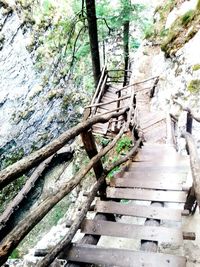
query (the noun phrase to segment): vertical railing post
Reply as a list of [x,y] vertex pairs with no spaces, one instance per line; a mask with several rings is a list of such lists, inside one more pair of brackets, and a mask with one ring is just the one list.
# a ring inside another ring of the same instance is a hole
[[[94,156],[98,154],[98,151],[96,146],[95,139],[92,133],[92,129],[89,129],[89,130],[82,132],[81,135],[82,141],[84,145],[85,151],[86,149],[87,154],[90,159],[94,157]],[[104,170],[103,167],[101,160],[99,160],[95,165],[94,163],[93,169],[97,180],[100,178],[103,173]],[[105,182],[99,191],[101,199],[104,199],[105,196],[106,182]],[[88,113],[86,109],[84,116],[84,120],[87,120],[88,116]]]
[[[190,111],[187,112],[186,127],[186,132],[190,133],[191,135],[192,133],[193,118],[192,115]],[[188,156],[189,154],[189,149],[187,143],[186,145],[186,149]]]

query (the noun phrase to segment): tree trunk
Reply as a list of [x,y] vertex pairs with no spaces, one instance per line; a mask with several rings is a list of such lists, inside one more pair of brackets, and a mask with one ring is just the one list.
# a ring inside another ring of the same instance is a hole
[[129,20],[127,21],[125,21],[123,27],[123,38],[124,54],[124,79],[123,86],[126,86],[128,81],[128,76],[127,78],[128,72],[125,70],[128,70],[129,58],[129,23],[130,25]]
[[129,58],[129,35],[130,19],[130,15],[131,5],[130,0],[124,0],[122,1],[123,9],[123,15],[124,19],[123,26],[123,38],[124,56],[124,79],[123,86],[126,86],[128,81],[128,72],[125,70],[128,70]]
[[96,17],[95,0],[86,0],[87,19],[88,23],[88,28],[90,44],[91,53],[92,61],[93,74],[96,87],[98,84],[98,83],[100,76],[100,60],[99,53],[98,38],[97,21]]

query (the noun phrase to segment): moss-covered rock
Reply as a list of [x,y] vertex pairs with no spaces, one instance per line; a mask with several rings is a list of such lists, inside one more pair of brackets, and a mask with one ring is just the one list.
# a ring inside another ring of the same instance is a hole
[[183,15],[181,17],[177,18],[170,28],[167,35],[163,40],[161,46],[162,51],[164,51],[167,58],[168,57],[174,55],[179,49],[183,47],[185,43],[187,43],[190,39],[194,37],[194,35],[198,32],[199,28],[200,18],[200,10],[197,5],[197,8],[194,10],[190,10]]
[[194,80],[190,81],[190,82],[187,87],[187,89],[191,92],[189,93],[196,94],[200,92],[200,80],[198,79]]
[[200,64],[195,64],[192,68],[193,71],[197,71],[200,70]]

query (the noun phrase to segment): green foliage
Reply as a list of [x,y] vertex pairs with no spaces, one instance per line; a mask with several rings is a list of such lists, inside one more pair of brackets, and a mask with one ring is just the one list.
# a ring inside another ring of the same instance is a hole
[[123,137],[117,142],[116,147],[116,151],[119,155],[122,151],[126,151],[125,152],[129,150],[132,144],[132,141],[129,137],[125,136]]
[[151,23],[149,23],[145,25],[144,30],[144,35],[145,39],[148,39],[152,37],[152,35],[153,37],[155,32],[154,31],[154,25]]
[[184,14],[181,18],[181,24],[184,26],[188,24],[191,20],[193,20],[195,13],[195,11],[194,10],[190,10]]
[[133,49],[138,49],[140,46],[140,41],[138,39],[134,38],[131,36],[130,41],[130,47]]
[[200,92],[200,80],[196,79],[196,80],[189,81],[191,82],[189,83],[187,88],[190,92],[191,93],[195,94]]
[[26,181],[26,177],[27,176],[23,175],[16,180],[5,187],[3,189],[0,193],[0,213],[4,210],[7,205],[16,195],[21,188],[22,188]]
[[200,17],[200,10],[196,9],[197,10],[190,10],[180,17],[177,18],[170,28],[167,34],[167,35],[162,42],[161,49],[165,52],[166,56],[169,56],[175,54],[178,49],[179,49],[192,38],[197,33],[199,29]]
[[193,66],[192,69],[193,71],[197,71],[200,70],[200,64],[197,64]]
[[11,259],[19,259],[20,257],[20,252],[16,247],[16,250],[15,248],[9,257]]

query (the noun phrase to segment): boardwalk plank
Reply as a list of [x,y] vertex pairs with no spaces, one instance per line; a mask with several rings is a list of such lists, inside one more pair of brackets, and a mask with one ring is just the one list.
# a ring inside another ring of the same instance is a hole
[[182,244],[183,240],[183,236],[182,231],[181,229],[170,228],[164,227],[158,226],[160,227],[154,226],[147,226],[131,224],[112,222],[96,220],[91,220],[88,219],[84,220],[81,226],[81,232],[87,234],[118,237],[133,239],[137,239],[141,240],[142,239],[151,241],[155,241],[163,243],[171,243]]
[[145,206],[132,204],[130,203],[125,203],[127,204],[111,201],[102,201],[98,200],[96,204],[95,210],[100,213],[108,213],[120,215],[134,216],[137,217],[148,218],[162,220],[166,220],[181,221],[181,210],[179,209],[173,209],[161,207]]
[[185,203],[186,199],[186,193],[181,191],[169,191],[157,190],[137,189],[133,189],[125,188],[127,189],[121,188],[116,188],[108,187],[107,190],[107,196],[108,198],[127,199],[137,200],[148,201],[170,202],[183,203]]
[[176,190],[181,191],[182,189],[182,185],[176,181],[171,181],[169,184],[169,180],[165,180],[159,179],[154,180],[153,178],[149,179],[148,179],[145,177],[141,177],[140,180],[132,178],[133,179],[127,178],[117,178],[113,179],[111,183],[109,184],[113,187],[133,188],[155,189],[166,190]]
[[178,256],[163,254],[159,253],[141,252],[130,250],[111,248],[106,248],[89,245],[85,245],[73,244],[73,245],[67,254],[67,259],[71,261],[88,263],[95,264],[105,265],[111,267],[117,266],[122,267],[161,267],[159,266],[166,267],[186,267],[186,258]]

